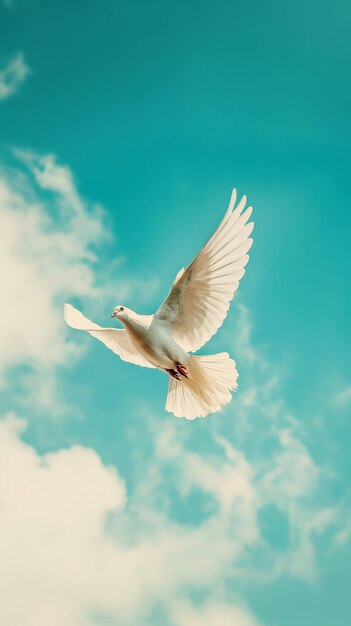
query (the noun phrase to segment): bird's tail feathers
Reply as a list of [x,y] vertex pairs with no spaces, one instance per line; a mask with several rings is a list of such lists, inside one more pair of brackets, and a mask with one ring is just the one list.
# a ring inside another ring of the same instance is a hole
[[166,406],[166,410],[174,414],[178,417],[184,417],[189,420],[198,417],[204,417],[219,410],[231,400],[231,391],[237,388],[238,373],[235,366],[235,361],[229,357],[228,353],[219,353],[214,355],[204,356],[191,356],[186,365],[189,378],[182,377],[180,381],[170,378]]

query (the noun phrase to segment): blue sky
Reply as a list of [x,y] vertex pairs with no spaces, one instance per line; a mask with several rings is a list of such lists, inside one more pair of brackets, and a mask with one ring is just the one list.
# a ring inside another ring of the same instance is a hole
[[[218,626],[348,625],[351,613],[348,588],[350,572],[350,319],[349,188],[351,123],[350,118],[350,8],[347,3],[213,2],[163,3],[11,1],[0,6],[0,240],[2,310],[0,314],[1,383],[0,462],[2,469],[0,535],[5,546],[0,585],[8,600],[0,610],[7,626],[116,626]],[[65,327],[62,317],[62,303],[69,300],[102,325],[109,325],[112,307],[122,302],[143,313],[153,312],[166,294],[177,271],[192,258],[220,220],[234,185],[254,206],[255,238],[247,271],[222,329],[202,352],[228,350],[236,359],[240,375],[238,392],[222,413],[189,424],[164,412],[167,381],[162,374],[123,363],[100,344]]]

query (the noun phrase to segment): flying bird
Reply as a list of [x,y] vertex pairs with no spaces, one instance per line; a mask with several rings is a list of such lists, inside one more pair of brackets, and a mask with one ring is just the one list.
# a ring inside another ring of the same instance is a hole
[[234,188],[226,213],[218,228],[186,269],[182,268],[176,276],[168,296],[153,315],[142,315],[123,305],[115,306],[111,316],[123,324],[123,329],[102,327],[91,321],[70,304],[64,304],[64,315],[66,323],[73,328],[85,331],[102,342],[123,360],[144,367],[160,369],[169,376],[169,385],[165,409],[176,416],[193,419],[217,412],[231,400],[231,391],[236,389],[238,375],[235,362],[226,352],[205,356],[197,356],[189,353],[198,351],[218,330],[226,316],[233,296],[245,271],[245,267],[249,259],[248,253],[253,241],[250,237],[254,222],[248,222],[252,212],[251,206],[245,209],[246,195],[236,204],[237,194]]

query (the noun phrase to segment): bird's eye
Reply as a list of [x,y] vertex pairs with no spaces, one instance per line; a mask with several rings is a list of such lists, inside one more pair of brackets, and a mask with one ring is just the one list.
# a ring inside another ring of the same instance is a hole
[[124,308],[122,305],[120,308],[120,311],[123,311],[124,309]]

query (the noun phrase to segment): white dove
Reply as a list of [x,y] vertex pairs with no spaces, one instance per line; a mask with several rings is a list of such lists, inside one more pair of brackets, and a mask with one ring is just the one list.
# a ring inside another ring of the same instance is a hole
[[253,222],[247,223],[252,212],[251,206],[245,210],[246,195],[235,205],[237,194],[234,188],[225,216],[213,235],[186,269],[182,268],[177,275],[167,298],[153,315],[141,315],[125,306],[117,305],[111,314],[123,324],[123,329],[101,327],[88,319],[70,304],[64,305],[64,315],[66,323],[73,328],[86,331],[101,341],[123,360],[140,366],[160,369],[170,376],[168,394],[165,408],[176,416],[191,419],[202,417],[218,411],[231,400],[231,390],[236,390],[238,373],[234,361],[226,352],[207,356],[195,356],[188,353],[198,351],[214,335],[226,317],[231,301],[245,270],[249,257],[247,253],[254,241],[249,237],[253,228]]

